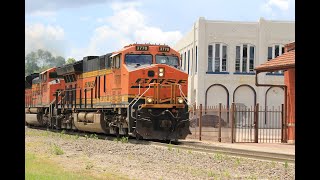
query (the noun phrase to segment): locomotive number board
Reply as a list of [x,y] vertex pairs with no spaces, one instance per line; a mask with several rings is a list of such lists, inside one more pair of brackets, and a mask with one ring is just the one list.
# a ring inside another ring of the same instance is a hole
[[170,51],[170,47],[159,47],[159,52],[169,52]]
[[149,50],[149,46],[136,46],[136,51],[148,51]]

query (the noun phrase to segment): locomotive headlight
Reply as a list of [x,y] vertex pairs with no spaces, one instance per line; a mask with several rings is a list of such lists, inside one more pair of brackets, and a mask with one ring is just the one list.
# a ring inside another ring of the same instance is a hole
[[158,69],[159,73],[158,75],[160,76],[158,77],[163,77],[164,75],[164,68],[160,68]]
[[181,104],[184,102],[183,98],[179,97],[181,98],[178,98],[178,103]]
[[153,98],[148,97],[146,100],[147,103],[149,104],[153,102]]

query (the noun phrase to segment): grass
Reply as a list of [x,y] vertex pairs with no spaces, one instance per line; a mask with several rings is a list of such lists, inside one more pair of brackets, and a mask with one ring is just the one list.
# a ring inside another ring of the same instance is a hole
[[53,154],[57,155],[61,155],[65,153],[64,152],[58,145],[54,144],[53,146],[52,144],[52,150]]
[[217,160],[223,160],[224,156],[223,154],[219,153],[215,153],[214,155],[214,159]]
[[241,158],[236,158],[236,163],[235,161],[236,166],[239,166],[241,164],[240,159]]
[[94,178],[88,175],[83,174],[81,173],[77,173],[77,174],[65,171],[64,168],[63,168],[47,159],[39,157],[34,154],[30,153],[26,153],[25,175],[25,179],[28,180],[62,180],[67,179],[88,180],[94,180]]
[[226,178],[229,179],[231,178],[231,176],[229,171],[225,170],[224,173],[223,173]]
[[98,139],[98,136],[95,134],[91,134],[89,137],[93,139]]
[[121,143],[128,143],[128,137],[123,137],[120,139]]
[[212,171],[209,171],[208,173],[208,177],[214,177],[212,178],[216,179],[217,174]]
[[285,169],[289,168],[288,167],[288,162],[286,160],[284,164]]
[[168,150],[171,151],[172,151],[172,146],[171,141],[168,145]]
[[[129,179],[128,177],[106,172],[99,174],[100,177],[95,177],[96,175],[89,171],[79,171],[75,172],[71,170],[68,170],[64,168],[60,165],[49,159],[45,157],[40,156],[33,153],[26,152],[25,157],[26,158],[25,165],[25,179],[28,180],[100,180],[104,179],[119,180],[124,180]],[[90,164],[86,164],[86,169],[89,170],[93,168],[94,166],[93,164],[89,163]]]

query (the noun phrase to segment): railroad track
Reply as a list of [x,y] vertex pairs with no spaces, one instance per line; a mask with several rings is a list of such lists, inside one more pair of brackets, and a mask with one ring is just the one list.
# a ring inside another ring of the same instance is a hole
[[[232,156],[243,157],[260,160],[273,161],[280,162],[295,163],[295,155],[282,154],[276,153],[265,152],[249,150],[237,149],[222,147],[213,146],[196,143],[196,144],[188,142],[173,142],[170,146],[172,148],[176,148],[193,151],[197,152],[212,153],[219,153]],[[137,140],[129,137],[129,143],[136,144],[157,145],[155,146],[169,147],[169,142],[167,141],[161,141],[141,140]],[[65,134],[74,135],[84,136],[92,133],[87,132],[71,131],[65,131]],[[104,134],[96,134],[99,139],[110,140],[114,140],[115,136],[108,135]],[[47,130],[46,128],[40,127],[27,127],[29,128],[43,130]],[[59,133],[63,130],[49,129],[51,132],[55,132]]]

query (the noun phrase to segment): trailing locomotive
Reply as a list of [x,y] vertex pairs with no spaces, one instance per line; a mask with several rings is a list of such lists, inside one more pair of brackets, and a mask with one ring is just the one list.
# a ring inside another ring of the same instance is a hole
[[187,83],[188,75],[180,69],[179,53],[165,45],[141,44],[130,44],[119,51],[99,56],[89,56],[85,57],[80,61],[60,67],[50,69],[39,74],[34,74],[26,77],[26,123],[29,125],[46,126],[51,128],[64,129],[72,129],[82,131],[108,134],[123,135],[130,135],[140,139],[148,139],[171,140],[185,139],[190,132],[189,127],[189,115],[187,101],[186,97],[188,84]]

